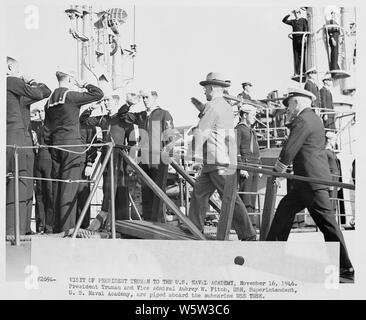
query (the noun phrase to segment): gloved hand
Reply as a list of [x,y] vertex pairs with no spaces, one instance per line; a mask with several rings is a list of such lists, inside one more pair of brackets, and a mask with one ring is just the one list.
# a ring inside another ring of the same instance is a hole
[[92,174],[93,173],[92,166],[87,166],[85,169],[84,174],[86,177],[90,177]]
[[248,171],[244,170],[240,170],[240,176],[244,177],[246,180],[249,176],[249,175]]

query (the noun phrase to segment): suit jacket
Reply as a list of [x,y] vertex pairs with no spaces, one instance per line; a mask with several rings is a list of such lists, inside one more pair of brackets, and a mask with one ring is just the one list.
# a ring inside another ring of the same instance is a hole
[[319,108],[320,106],[320,93],[319,89],[317,85],[314,81],[310,80],[307,80],[305,84],[304,89],[311,92],[315,95],[316,98],[312,105],[314,107]]
[[[325,149],[325,132],[323,124],[321,120],[310,108],[306,108],[297,116],[289,126],[290,130],[290,134],[279,156],[279,160],[286,165],[293,163],[294,174],[307,177],[321,179],[331,181],[331,178],[327,155]],[[311,190],[323,189],[327,189],[327,186],[295,180],[294,183],[294,187],[302,188],[310,186]]]
[[21,97],[26,97],[33,100],[33,102],[44,99],[42,90],[38,87],[34,87],[28,84],[20,78],[11,76],[7,76],[7,131],[13,130],[17,130],[22,129],[26,130],[29,128],[25,128],[21,110],[22,106]]
[[322,108],[333,109],[333,102],[332,95],[330,91],[330,90],[325,87],[322,87],[320,90],[320,94],[321,106]]
[[[245,124],[241,122],[236,127],[236,133],[238,153],[238,161],[245,163],[260,163],[260,155],[258,142],[256,134],[254,130],[250,128]],[[253,150],[251,150],[251,140],[253,136]]]

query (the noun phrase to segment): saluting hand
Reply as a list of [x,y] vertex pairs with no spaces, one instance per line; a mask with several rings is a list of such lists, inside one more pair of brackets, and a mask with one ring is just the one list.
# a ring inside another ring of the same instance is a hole
[[192,97],[191,100],[192,104],[201,112],[203,111],[205,106],[204,103],[203,103],[196,98],[194,97]]

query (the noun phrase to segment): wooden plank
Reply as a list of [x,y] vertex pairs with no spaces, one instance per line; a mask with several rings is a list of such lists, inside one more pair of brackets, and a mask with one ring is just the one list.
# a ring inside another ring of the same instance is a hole
[[161,225],[156,224],[158,223],[147,221],[134,221],[127,220],[123,221],[120,221],[121,224],[129,225],[144,228],[146,228],[150,230],[155,230],[158,232],[171,235],[173,239],[175,237],[182,238],[180,237],[188,238],[194,240],[198,239],[197,238],[191,235],[189,235],[184,232],[178,228],[174,228],[173,226],[169,226],[165,225],[163,228],[163,224]]
[[[179,174],[192,186],[194,186],[195,180],[185,172],[183,168],[173,160],[172,161],[170,164],[176,171]],[[211,197],[209,200],[209,203],[216,212],[220,214],[221,211],[219,206]]]
[[120,233],[125,234],[139,238],[146,239],[154,239],[177,240],[194,240],[198,239],[188,235],[183,232],[178,233],[177,231],[159,228],[155,225],[150,222],[144,221],[136,221],[124,220],[122,221],[120,220],[116,222],[116,230]]
[[134,160],[131,159],[125,151],[123,151],[122,154],[127,163],[137,172],[142,179],[160,199],[162,199],[165,203],[172,211],[172,212],[178,216],[180,220],[184,223],[193,234],[203,241],[207,238],[203,235],[200,231],[177,207],[174,203],[156,184],[137,164]]
[[274,214],[276,199],[278,186],[275,182],[275,177],[271,176],[267,178],[267,182],[263,210],[262,217],[262,221],[260,231],[260,241],[265,241],[271,225]]
[[217,230],[217,237],[216,235],[217,240],[228,240],[231,227],[232,223],[233,215],[237,193],[237,173],[235,170],[235,173],[231,175],[227,175],[225,178],[225,182],[224,191],[222,199],[222,203],[221,212],[219,219]]

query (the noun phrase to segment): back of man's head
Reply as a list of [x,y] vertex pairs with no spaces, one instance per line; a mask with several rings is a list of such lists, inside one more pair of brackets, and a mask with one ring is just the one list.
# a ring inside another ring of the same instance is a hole
[[299,111],[300,111],[305,108],[310,107],[312,102],[310,98],[301,96],[297,96],[292,98],[296,101],[297,101],[297,105],[296,109]]

